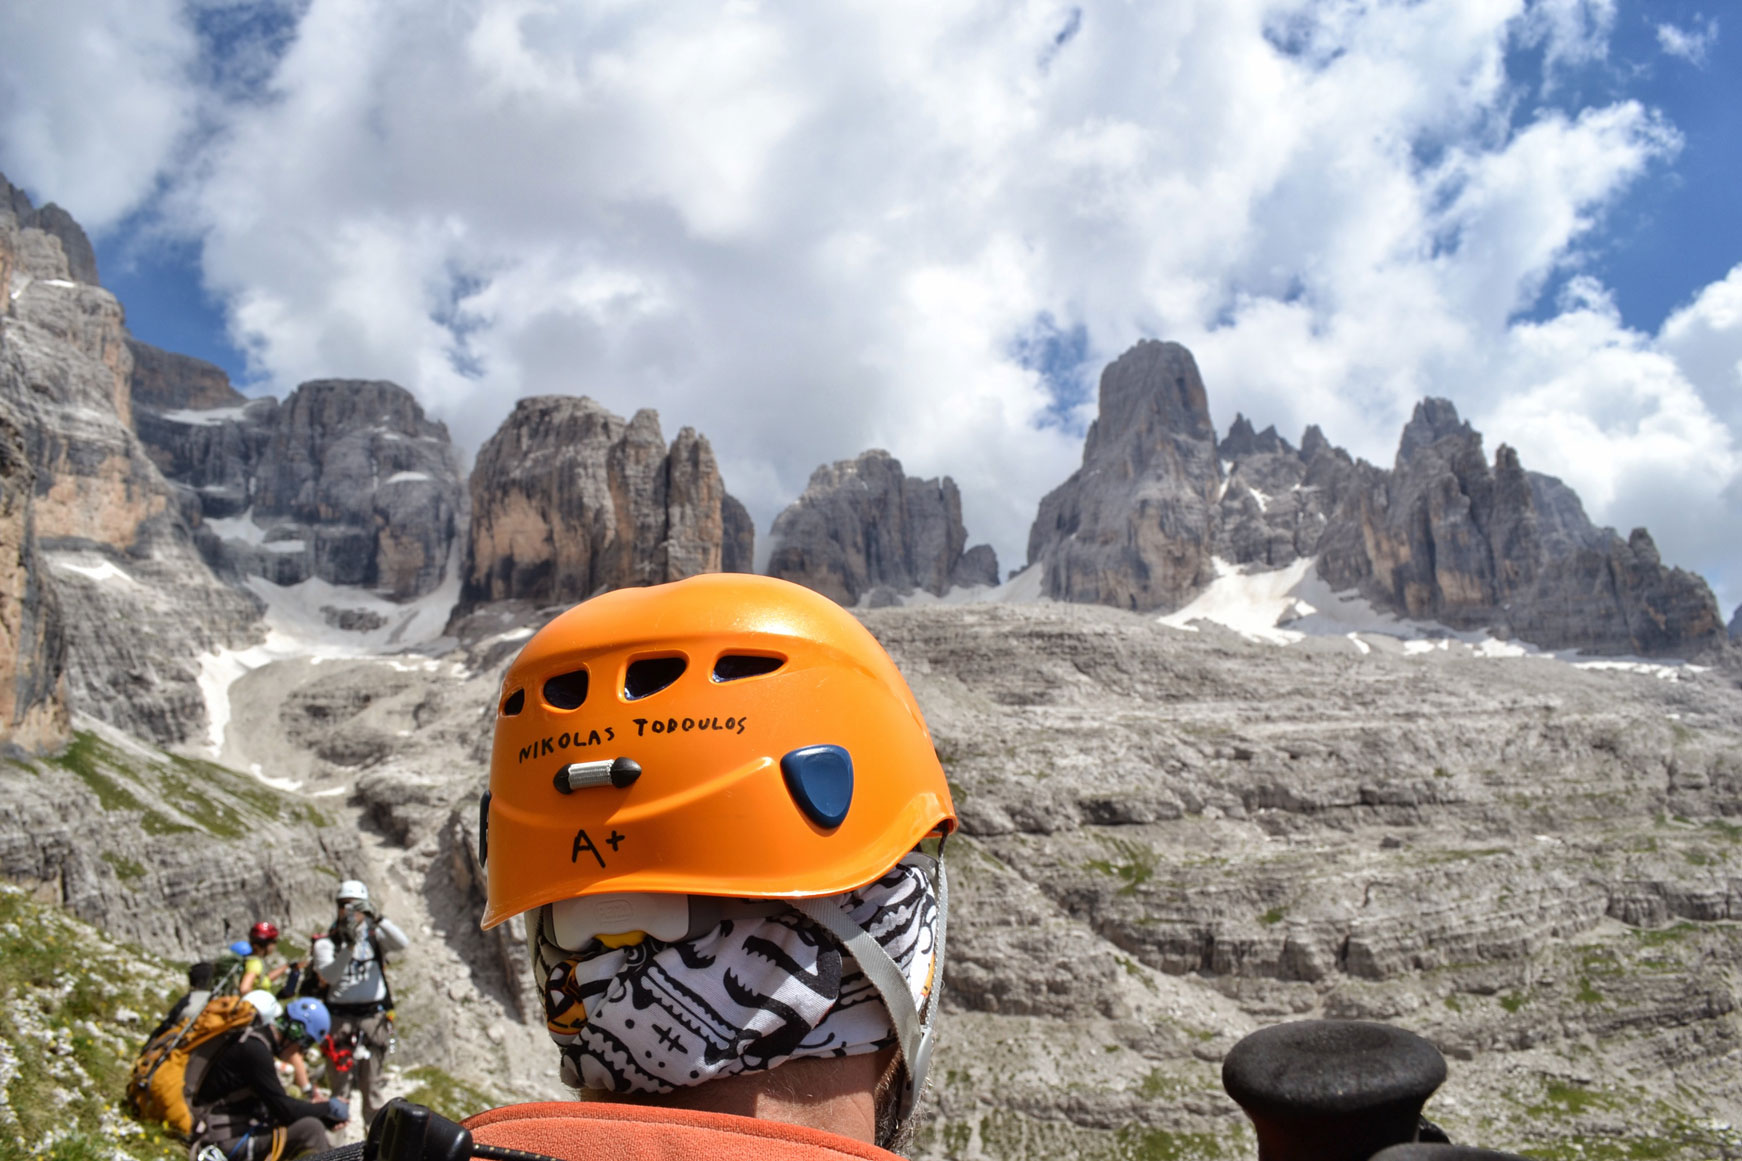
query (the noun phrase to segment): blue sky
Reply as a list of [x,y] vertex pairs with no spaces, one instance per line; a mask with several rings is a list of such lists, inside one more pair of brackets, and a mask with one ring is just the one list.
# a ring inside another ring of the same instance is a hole
[[0,169],[38,198],[67,205],[95,236],[101,269],[140,338],[218,362],[248,391],[280,393],[320,375],[400,381],[474,449],[523,394],[571,391],[703,431],[763,531],[820,462],[885,446],[914,474],[956,477],[970,533],[1019,565],[1038,498],[1077,466],[1100,367],[1141,337],[1177,338],[1196,352],[1220,429],[1239,411],[1295,440],[1308,422],[1357,454],[1385,464],[1417,399],[1448,396],[1488,439],[1574,485],[1599,523],[1650,526],[1667,560],[1706,574],[1728,611],[1742,600],[1742,158],[1742,27],[1723,6],[1665,0],[1173,0],[1169,3],[955,0],[824,6],[731,1],[577,5],[527,0],[70,0],[0,8]]

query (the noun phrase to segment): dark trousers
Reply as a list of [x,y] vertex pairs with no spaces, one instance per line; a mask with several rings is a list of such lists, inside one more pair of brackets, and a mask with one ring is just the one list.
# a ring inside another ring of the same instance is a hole
[[368,1125],[378,1106],[377,1096],[378,1082],[392,1038],[392,1025],[385,1012],[372,1012],[368,1014],[347,1013],[334,1008],[331,1036],[336,1044],[351,1047],[353,1054],[350,1071],[340,1072],[328,1063],[327,1076],[330,1095],[349,1101],[354,1086],[360,1099],[360,1107],[352,1107],[352,1118],[361,1117],[361,1124]]
[[303,1117],[287,1126],[273,1129],[260,1128],[239,1141],[214,1141],[231,1161],[286,1161],[307,1154],[323,1152],[332,1148],[331,1142],[321,1121],[313,1117]]

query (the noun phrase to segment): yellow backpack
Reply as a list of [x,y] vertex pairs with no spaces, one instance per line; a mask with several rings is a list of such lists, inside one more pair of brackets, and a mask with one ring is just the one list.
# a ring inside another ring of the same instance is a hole
[[188,1101],[198,1089],[216,1053],[230,1041],[227,1033],[249,1027],[256,1017],[256,1009],[237,996],[214,996],[197,1012],[146,1043],[136,1061],[128,1084],[127,1105],[139,1118],[161,1123],[170,1131],[186,1139],[191,1133],[194,1115]]

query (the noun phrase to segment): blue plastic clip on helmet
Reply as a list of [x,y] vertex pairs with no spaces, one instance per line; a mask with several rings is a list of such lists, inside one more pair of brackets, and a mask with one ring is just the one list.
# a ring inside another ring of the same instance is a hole
[[299,997],[286,1003],[283,1019],[286,1024],[300,1030],[299,1037],[309,1043],[318,1043],[330,1032],[331,1026],[330,1012],[321,1000],[310,997]]

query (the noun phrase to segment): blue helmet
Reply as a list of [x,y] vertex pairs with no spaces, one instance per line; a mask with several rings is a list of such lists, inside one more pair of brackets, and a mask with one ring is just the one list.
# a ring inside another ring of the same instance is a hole
[[299,997],[286,1003],[280,1023],[291,1036],[305,1043],[318,1043],[331,1031],[331,1015],[322,1001],[311,997]]
[[240,940],[230,944],[228,950],[233,953],[239,956],[246,957],[252,955],[252,948],[248,941],[244,940]]

